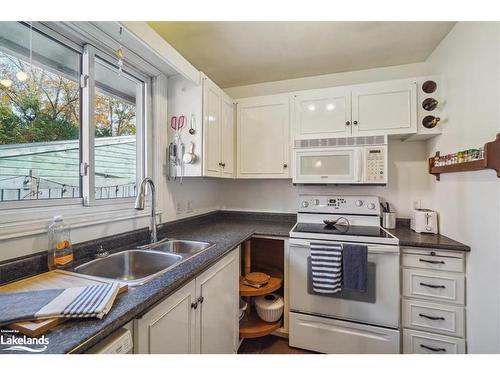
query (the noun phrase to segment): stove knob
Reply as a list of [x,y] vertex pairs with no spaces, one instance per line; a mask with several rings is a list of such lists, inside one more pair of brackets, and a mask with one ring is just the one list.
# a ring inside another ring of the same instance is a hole
[[361,207],[363,205],[363,201],[361,200],[357,200],[355,203],[355,204],[357,207]]
[[318,199],[314,199],[313,201],[313,205],[317,206],[318,204],[319,206],[319,202],[320,203]]
[[367,205],[368,209],[372,210],[375,209],[375,205],[374,203],[370,203]]
[[309,205],[310,204],[306,201],[303,201],[302,203],[302,207],[307,208]]

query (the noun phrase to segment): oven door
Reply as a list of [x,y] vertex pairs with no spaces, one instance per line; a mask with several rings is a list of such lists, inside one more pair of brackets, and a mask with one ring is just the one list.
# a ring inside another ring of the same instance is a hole
[[355,183],[360,183],[362,179],[362,164],[363,159],[362,154],[363,150],[360,148],[331,148],[327,149],[294,149],[294,156],[293,183],[344,183],[348,184]]
[[[308,264],[310,257],[309,240],[295,239],[290,239],[289,246],[289,275],[290,309],[292,311],[336,318],[351,321],[365,323],[394,328],[399,327],[399,298],[400,292],[399,269],[399,247],[392,245],[376,245],[368,244],[368,291],[364,293],[345,291],[329,296],[313,294],[308,275]],[[332,243],[332,241],[317,241],[312,242]]]

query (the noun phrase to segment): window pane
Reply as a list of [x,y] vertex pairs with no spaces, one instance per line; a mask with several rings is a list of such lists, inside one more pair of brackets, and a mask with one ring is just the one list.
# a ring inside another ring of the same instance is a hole
[[131,197],[136,196],[136,167],[137,163],[136,134],[137,92],[140,82],[123,72],[119,74],[117,68],[96,57],[95,68],[95,151],[95,199],[101,199]]
[[[34,30],[30,41],[30,27],[17,22],[0,22],[0,201],[67,198],[80,197],[80,178],[79,174],[80,152],[79,148],[80,126],[80,90],[78,82],[81,63],[81,54]],[[33,47],[32,58],[30,62],[30,43]]]

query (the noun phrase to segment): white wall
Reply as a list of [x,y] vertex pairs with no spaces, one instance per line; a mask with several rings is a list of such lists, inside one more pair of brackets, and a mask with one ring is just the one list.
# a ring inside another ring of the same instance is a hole
[[[432,206],[440,213],[440,229],[442,233],[471,246],[472,250],[467,263],[467,314],[468,348],[470,353],[500,353],[500,308],[499,304],[500,278],[500,245],[499,232],[500,182],[493,170],[441,175],[441,181],[437,182],[430,176],[430,195],[433,202]],[[499,55],[500,29],[498,23],[485,23],[459,22],[428,59],[429,72],[443,75],[446,114],[448,121],[443,134],[429,142],[429,154],[439,151],[445,154],[463,149],[474,148],[494,139],[496,134],[500,131],[499,120],[499,77],[500,62]]]
[[239,98],[263,95],[268,95],[293,91],[347,85],[358,84],[385,80],[400,79],[424,75],[426,67],[425,63],[415,63],[402,65],[338,73],[307,77],[285,80],[261,83],[257,84],[227,88],[223,89],[229,96],[235,99]]
[[300,193],[354,194],[377,195],[389,201],[401,217],[409,217],[411,207],[416,199],[424,206],[428,206],[427,193],[429,182],[427,171],[427,152],[425,142],[402,142],[398,140],[391,140],[389,144],[389,183],[385,186],[313,186],[293,185],[290,180],[236,180],[226,181],[220,186],[222,197],[221,202],[222,208],[232,210],[243,210],[285,212],[297,212],[297,198]]
[[[162,198],[162,222],[170,221],[220,209],[220,188],[224,185],[224,181],[214,178],[188,177],[183,179],[183,183],[175,182],[171,181],[166,184],[165,192]],[[192,208],[188,211],[188,202]]]

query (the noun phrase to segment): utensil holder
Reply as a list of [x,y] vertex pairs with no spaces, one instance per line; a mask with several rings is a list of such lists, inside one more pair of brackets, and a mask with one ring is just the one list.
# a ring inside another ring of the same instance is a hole
[[387,212],[389,213],[383,213],[382,216],[382,226],[387,229],[395,229],[396,227],[396,213],[392,212]]

